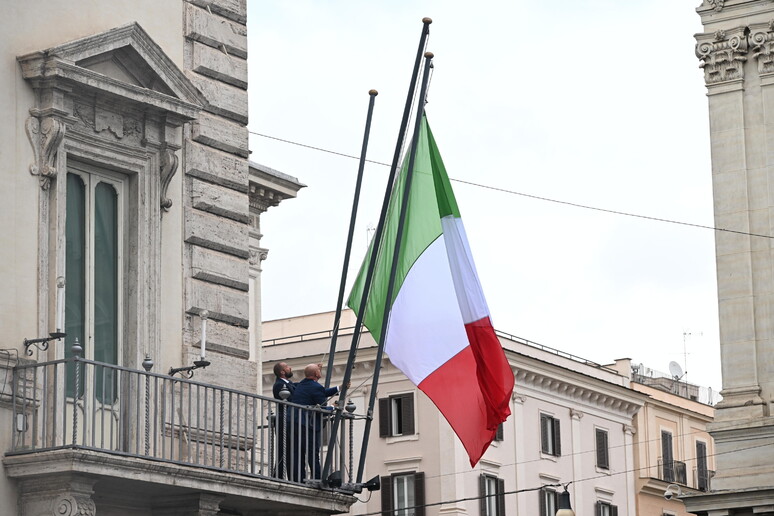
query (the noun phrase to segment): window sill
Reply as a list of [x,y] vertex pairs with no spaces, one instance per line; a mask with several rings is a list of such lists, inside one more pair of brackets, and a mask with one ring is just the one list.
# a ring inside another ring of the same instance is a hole
[[415,441],[419,440],[419,436],[417,432],[413,434],[409,435],[394,436],[390,436],[386,437],[387,444],[409,441]]
[[553,455],[545,453],[546,452],[541,452],[541,459],[551,460],[549,461],[557,462],[560,457],[560,456]]
[[595,466],[595,469],[598,474],[602,474],[610,476],[612,474],[609,468],[602,468],[598,466]]

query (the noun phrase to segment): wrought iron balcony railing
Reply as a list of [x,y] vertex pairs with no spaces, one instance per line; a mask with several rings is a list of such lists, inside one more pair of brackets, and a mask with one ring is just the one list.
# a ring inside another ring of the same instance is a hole
[[687,481],[686,466],[685,462],[673,460],[671,461],[665,461],[660,458],[658,460],[658,478],[666,482],[687,485]]
[[711,479],[715,476],[715,471],[706,469],[706,468],[694,468],[694,487],[700,491],[711,491]]
[[[319,480],[321,455],[328,444],[321,434],[332,412],[330,408],[304,407],[249,393],[183,379],[72,357],[66,359],[14,367],[13,375],[13,434],[12,447],[8,454],[20,454],[67,448],[89,449],[114,454],[202,467],[302,484],[311,480]],[[340,482],[352,484],[353,436],[355,421],[362,418],[346,411],[341,412],[347,420],[341,426],[332,471],[340,471]]]

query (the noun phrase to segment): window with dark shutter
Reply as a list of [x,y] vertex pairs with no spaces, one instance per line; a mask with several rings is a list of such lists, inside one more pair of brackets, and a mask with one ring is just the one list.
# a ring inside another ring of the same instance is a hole
[[696,441],[696,461],[697,483],[697,488],[702,491],[709,491],[709,477],[707,463],[707,447],[705,442],[700,441]]
[[540,417],[541,429],[541,452],[548,454],[552,454],[553,450],[551,449],[552,441],[551,435],[553,430],[551,422],[552,418],[549,416],[542,413]]
[[546,454],[557,456],[561,456],[560,421],[552,416],[545,414],[540,414],[541,438],[541,451]]
[[414,404],[414,397],[413,393],[393,395],[379,400],[379,437],[385,437],[407,435],[413,435],[416,431],[415,427]]
[[392,480],[390,476],[382,476],[380,481],[381,485],[380,491],[381,495],[381,506],[382,516],[392,516]]
[[542,488],[539,492],[540,497],[539,500],[539,516],[554,516],[557,510],[558,494],[556,491],[546,488]]
[[674,463],[672,441],[672,436],[671,432],[661,430],[662,457],[662,472],[663,480],[669,482],[675,482],[674,467]]
[[479,478],[480,514],[482,516],[489,516],[488,505],[488,500],[487,483],[488,479],[486,474],[481,474]]
[[401,435],[412,435],[415,433],[414,414],[414,400],[413,393],[410,393],[401,395],[402,401],[401,407],[402,415],[402,422]]
[[495,441],[503,441],[504,439],[504,424],[500,423],[497,428],[495,436]]
[[618,507],[607,502],[597,501],[595,507],[595,516],[618,516]]
[[505,492],[504,479],[497,479],[497,516],[506,516],[505,505]]
[[379,437],[386,437],[390,435],[390,402],[389,398],[380,398],[379,401]]
[[425,516],[425,493],[424,472],[418,472],[414,474],[415,497],[415,502],[416,508],[414,511],[414,516]]
[[602,469],[609,469],[608,437],[608,433],[606,430],[596,429],[596,466]]

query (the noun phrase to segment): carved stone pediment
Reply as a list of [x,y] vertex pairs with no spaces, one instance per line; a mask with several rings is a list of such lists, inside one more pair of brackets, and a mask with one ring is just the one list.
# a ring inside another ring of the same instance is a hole
[[56,86],[66,89],[73,87],[87,90],[105,99],[116,97],[134,102],[149,110],[164,112],[169,115],[177,115],[181,122],[193,119],[206,102],[205,98],[174,63],[136,22],[106,32],[40,51],[18,57],[23,77],[32,82],[34,87]]
[[40,177],[41,186],[46,190],[57,173],[57,156],[65,141],[73,138],[89,142],[92,146],[109,145],[137,155],[157,155],[159,203],[164,211],[173,205],[166,192],[178,167],[176,152],[182,146],[182,124],[195,118],[206,104],[206,99],[175,64],[136,22],[109,31],[18,57],[23,76],[36,91],[37,104],[32,108],[25,127],[33,150],[34,161],[29,168],[29,172]]

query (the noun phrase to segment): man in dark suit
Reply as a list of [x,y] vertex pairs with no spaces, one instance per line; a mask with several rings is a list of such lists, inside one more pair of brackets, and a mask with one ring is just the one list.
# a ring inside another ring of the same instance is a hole
[[[297,462],[292,458],[299,445],[296,442],[294,447],[292,436],[293,432],[292,411],[286,411],[285,404],[277,403],[277,418],[273,428],[277,435],[276,444],[277,453],[276,462],[276,477],[297,480],[298,476],[296,469],[291,466]],[[273,389],[273,397],[278,400],[282,400],[281,392],[285,387],[290,394],[286,401],[290,401],[297,385],[289,381],[293,374],[291,367],[284,362],[279,362],[274,365],[274,372],[276,379]],[[290,470],[286,471],[289,466]]]
[[[302,445],[301,453],[298,457],[303,479],[304,461],[308,463],[312,478],[321,479],[321,468],[319,452],[321,444],[322,412],[302,411],[301,419]],[[310,364],[305,367],[304,372],[305,378],[297,384],[292,400],[296,405],[321,406],[326,404],[328,398],[339,392],[339,386],[326,389],[317,382],[321,377],[321,364]]]

